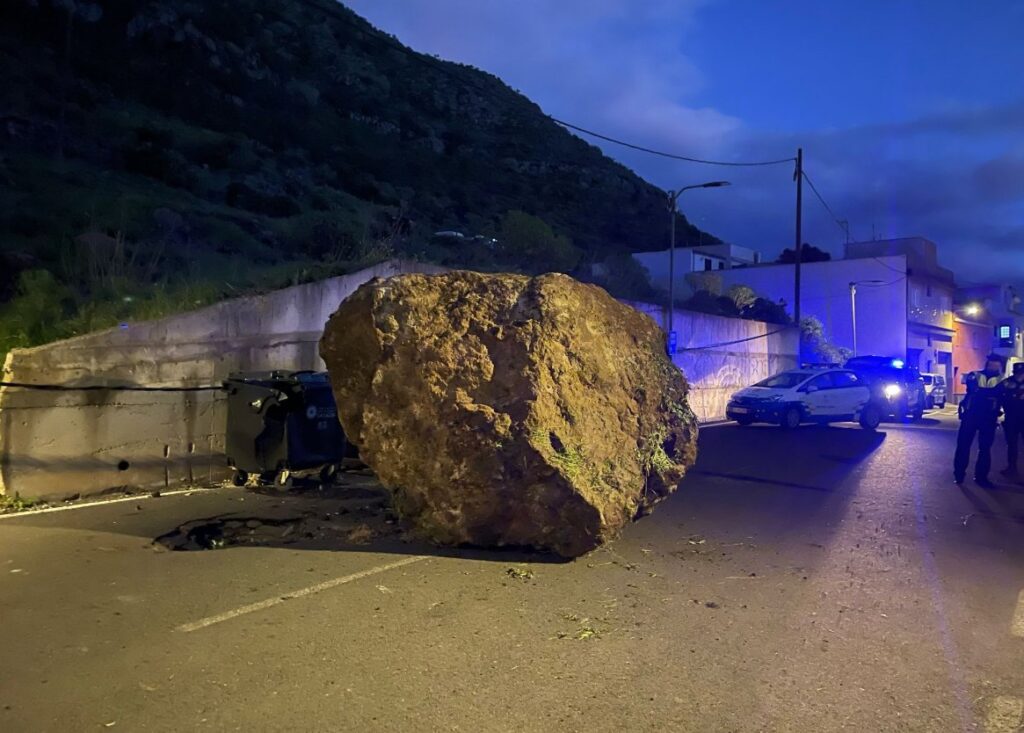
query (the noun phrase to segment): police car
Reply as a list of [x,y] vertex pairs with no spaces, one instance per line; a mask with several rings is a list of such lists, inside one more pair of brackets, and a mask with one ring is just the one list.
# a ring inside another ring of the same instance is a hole
[[865,382],[852,370],[833,368],[802,368],[785,371],[734,394],[727,405],[727,417],[743,425],[759,422],[775,423],[785,428],[794,428],[803,423],[826,423],[846,421],[858,421],[864,429],[875,430],[884,416],[875,401],[871,399],[871,391]]

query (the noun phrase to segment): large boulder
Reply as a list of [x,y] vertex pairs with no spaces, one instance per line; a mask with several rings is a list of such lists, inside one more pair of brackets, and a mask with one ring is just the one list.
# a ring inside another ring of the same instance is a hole
[[604,290],[555,273],[538,277],[454,272],[440,275],[408,275],[368,282],[344,302],[328,322],[319,350],[329,371],[343,428],[383,484],[393,491],[396,510],[427,538],[438,543],[484,546],[528,546],[575,558],[617,535],[621,528],[670,494],[696,458],[697,423],[686,402],[687,382],[666,356],[664,335],[649,317],[612,299]]

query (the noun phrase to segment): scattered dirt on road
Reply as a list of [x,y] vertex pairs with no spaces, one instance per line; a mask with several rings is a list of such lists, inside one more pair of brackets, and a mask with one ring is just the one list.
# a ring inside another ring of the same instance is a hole
[[190,520],[155,538],[154,545],[158,548],[180,551],[212,550],[235,546],[276,546],[299,545],[338,547],[365,545],[380,539],[405,539],[403,530],[391,509],[387,494],[374,487],[350,487],[334,491],[292,492],[286,495],[272,495],[274,503],[265,511],[223,514]]

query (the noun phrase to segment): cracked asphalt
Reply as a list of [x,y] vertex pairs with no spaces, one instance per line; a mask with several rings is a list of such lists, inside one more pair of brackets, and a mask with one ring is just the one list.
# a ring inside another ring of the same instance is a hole
[[[1024,487],[1005,483],[991,491],[951,483],[956,420],[948,411],[912,425],[887,424],[875,435],[851,426],[782,429],[726,425],[702,430],[699,463],[674,495],[612,545],[570,563],[514,553],[441,551],[405,540],[370,477],[349,474],[329,496],[219,489],[0,518],[0,731],[138,730],[401,731],[1018,731],[1024,714]],[[999,437],[994,467],[1004,466]]]

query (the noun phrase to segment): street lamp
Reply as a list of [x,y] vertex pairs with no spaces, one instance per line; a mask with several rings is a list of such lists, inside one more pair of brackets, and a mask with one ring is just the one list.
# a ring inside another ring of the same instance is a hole
[[713,181],[705,183],[687,186],[674,190],[668,191],[671,237],[670,235],[668,314],[667,323],[667,332],[670,339],[673,332],[674,284],[674,261],[677,202],[680,196],[684,191],[701,188],[715,188],[732,185],[727,181]]
[[876,279],[853,281],[849,283],[850,290],[851,306],[852,338],[852,343],[853,347],[852,352],[853,357],[857,355],[857,338],[856,315],[856,289],[858,285],[876,286],[885,285],[883,281]]
[[980,314],[981,310],[980,304],[972,303],[965,306],[964,311],[966,315],[971,316],[976,316]]

